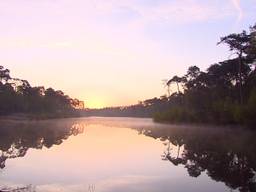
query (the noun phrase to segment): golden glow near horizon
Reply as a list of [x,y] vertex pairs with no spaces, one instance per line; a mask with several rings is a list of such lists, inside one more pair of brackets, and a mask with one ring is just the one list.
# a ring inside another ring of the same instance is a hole
[[86,100],[86,105],[85,103],[86,108],[93,108],[94,109],[106,107],[107,105],[108,104],[104,103],[104,101],[97,98],[94,99]]
[[[105,98],[104,99],[104,94],[102,97],[98,96],[91,96],[84,99],[85,103],[85,108],[97,109],[101,108],[110,107],[128,106],[130,105],[137,104],[138,102],[136,99],[132,100],[121,98],[117,98],[114,95],[109,99]],[[112,100],[111,98],[115,98]]]

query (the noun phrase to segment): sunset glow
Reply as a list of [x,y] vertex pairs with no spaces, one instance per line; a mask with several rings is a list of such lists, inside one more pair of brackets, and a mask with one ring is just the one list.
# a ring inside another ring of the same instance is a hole
[[91,108],[102,108],[108,105],[105,104],[107,103],[103,103],[105,102],[99,99],[95,99],[93,98],[87,101],[89,102],[86,102],[86,107]]

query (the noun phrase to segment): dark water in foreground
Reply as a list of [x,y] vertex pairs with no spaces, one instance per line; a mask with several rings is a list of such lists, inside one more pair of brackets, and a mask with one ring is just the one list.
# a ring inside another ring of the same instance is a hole
[[4,189],[9,190],[25,187],[27,191],[46,192],[137,192],[181,192],[190,191],[194,192],[249,191],[256,191],[256,132],[225,129],[186,126],[164,125],[154,123],[149,119],[117,118],[82,118],[78,119],[70,119],[28,122],[0,123],[0,191]]

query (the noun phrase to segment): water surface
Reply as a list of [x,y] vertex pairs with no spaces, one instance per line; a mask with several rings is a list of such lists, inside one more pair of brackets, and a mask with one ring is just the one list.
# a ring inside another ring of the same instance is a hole
[[63,119],[42,121],[18,122],[2,122],[0,126],[0,189],[6,188],[11,189],[29,186],[31,191],[44,192],[66,192],[70,191],[75,192],[95,191],[100,192],[181,192],[187,191],[198,192],[233,191],[256,191],[255,183],[256,157],[256,144],[254,132],[229,129],[223,129],[216,127],[169,125],[153,123],[151,119],[125,118],[94,118]]

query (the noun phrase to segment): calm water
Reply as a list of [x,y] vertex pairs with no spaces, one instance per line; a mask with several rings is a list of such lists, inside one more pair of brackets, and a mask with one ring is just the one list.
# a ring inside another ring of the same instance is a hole
[[245,191],[256,191],[256,179],[255,175],[256,165],[256,138],[254,133],[249,131],[232,131],[228,129],[222,130],[215,127],[201,127],[166,125],[157,124],[148,119],[118,118],[81,118],[79,119],[72,119],[26,122],[2,122],[0,126],[0,189],[12,189],[26,187],[29,191],[44,192],[146,192],[182,192],[187,191],[198,192]]

